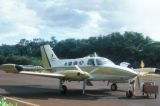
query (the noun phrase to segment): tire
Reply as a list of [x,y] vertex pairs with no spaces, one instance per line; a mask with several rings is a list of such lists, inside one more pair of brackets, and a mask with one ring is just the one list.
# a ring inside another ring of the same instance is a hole
[[118,88],[116,84],[112,84],[111,87],[111,91],[117,91],[117,87]]
[[66,94],[67,90],[67,87],[64,85],[63,84],[61,90],[61,94],[64,94],[62,95]]
[[133,92],[130,90],[126,92],[126,97],[128,98],[132,98],[133,96]]
[[157,94],[155,94],[155,100],[157,98]]
[[149,98],[149,94],[147,92],[147,98]]

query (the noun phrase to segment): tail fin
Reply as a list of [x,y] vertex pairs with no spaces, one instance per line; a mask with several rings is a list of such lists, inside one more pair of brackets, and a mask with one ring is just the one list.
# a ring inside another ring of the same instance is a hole
[[40,47],[42,59],[42,63],[44,68],[48,69],[52,67],[53,67],[53,63],[57,60],[59,60],[55,54],[50,46],[51,45],[45,45]]

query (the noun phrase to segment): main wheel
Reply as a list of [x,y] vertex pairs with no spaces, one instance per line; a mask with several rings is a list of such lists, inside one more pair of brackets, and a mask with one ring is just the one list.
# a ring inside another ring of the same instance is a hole
[[128,98],[132,98],[133,96],[133,92],[130,90],[126,92],[126,97]]
[[117,91],[117,87],[118,88],[116,84],[112,84],[111,87],[112,92],[113,91]]
[[157,98],[157,94],[155,92],[155,100]]
[[61,90],[61,94],[64,94],[62,95],[66,94],[67,90],[67,87],[64,85],[63,84]]

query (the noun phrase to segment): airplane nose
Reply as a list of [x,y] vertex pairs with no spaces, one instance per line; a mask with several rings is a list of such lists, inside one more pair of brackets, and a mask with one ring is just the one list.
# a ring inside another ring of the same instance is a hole
[[83,75],[85,79],[87,79],[91,76],[86,72],[84,72]]
[[126,70],[129,72],[132,77],[134,77],[138,75],[138,73],[131,69]]
[[134,76],[137,76],[138,74],[134,72],[132,72],[133,77]]

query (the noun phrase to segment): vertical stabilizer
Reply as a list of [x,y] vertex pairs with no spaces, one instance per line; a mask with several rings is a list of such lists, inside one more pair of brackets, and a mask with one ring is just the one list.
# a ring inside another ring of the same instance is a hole
[[52,67],[53,67],[54,62],[57,60],[59,60],[55,54],[50,46],[51,45],[45,45],[40,47],[42,59],[42,63],[44,68],[48,69]]

